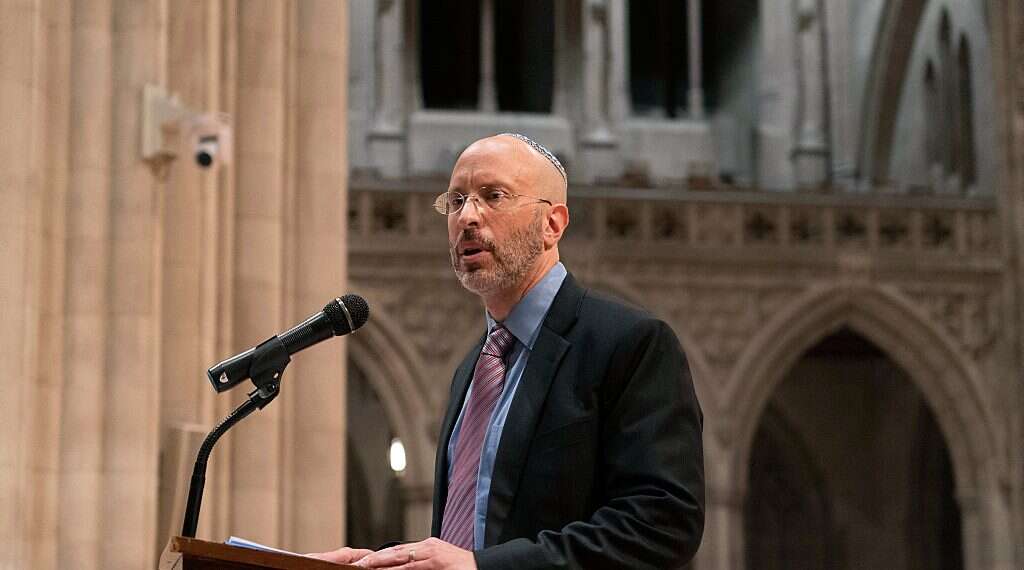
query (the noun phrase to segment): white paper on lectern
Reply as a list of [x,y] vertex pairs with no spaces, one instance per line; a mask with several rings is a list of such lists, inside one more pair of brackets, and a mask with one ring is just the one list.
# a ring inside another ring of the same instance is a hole
[[295,556],[300,556],[305,557],[305,555],[285,550],[275,548],[242,538],[233,536],[230,536],[225,542],[227,545],[251,549]]

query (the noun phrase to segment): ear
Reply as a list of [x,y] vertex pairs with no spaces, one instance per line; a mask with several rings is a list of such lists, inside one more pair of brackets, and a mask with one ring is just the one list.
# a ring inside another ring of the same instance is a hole
[[565,231],[569,223],[569,212],[566,204],[554,204],[550,209],[546,217],[546,221],[544,229],[544,238],[545,248],[549,249],[557,245]]

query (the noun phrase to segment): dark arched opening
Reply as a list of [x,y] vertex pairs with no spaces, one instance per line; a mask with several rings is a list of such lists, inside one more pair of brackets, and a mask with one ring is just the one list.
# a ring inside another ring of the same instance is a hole
[[879,348],[851,330],[843,328],[809,349],[788,373],[767,406],[752,447],[745,515],[747,569],[756,570],[792,568],[870,568],[955,570],[963,567],[961,523],[949,453],[932,411],[905,372]]
[[958,96],[960,125],[959,130],[960,140],[959,147],[960,155],[961,178],[964,189],[968,189],[975,185],[977,180],[973,114],[974,110],[970,58],[970,48],[966,36],[961,36],[958,48],[957,58]]
[[374,548],[386,542],[401,540],[404,536],[404,509],[400,483],[389,461],[389,451],[394,435],[387,421],[384,407],[362,370],[350,362],[347,375],[347,415],[346,514],[347,544],[357,547]]
[[479,0],[421,0],[419,10],[419,38],[420,72],[424,107],[431,109],[476,109],[478,104],[480,77],[480,25],[481,13]]
[[495,75],[498,109],[502,111],[517,112],[550,113],[553,99],[554,77],[554,32],[555,24],[554,3],[542,0],[515,1],[497,1],[494,6],[495,54]]

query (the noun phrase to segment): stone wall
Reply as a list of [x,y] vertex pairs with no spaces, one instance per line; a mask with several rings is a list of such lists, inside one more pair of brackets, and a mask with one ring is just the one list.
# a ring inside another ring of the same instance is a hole
[[[345,290],[347,9],[337,2],[67,1],[23,1],[0,6],[0,113],[3,283],[4,347],[0,354],[8,379],[0,410],[10,428],[0,449],[0,568],[152,568],[169,536],[179,531],[189,473],[198,441],[244,396],[243,390],[217,397],[205,377],[206,367],[297,322]],[[288,370],[281,398],[226,437],[212,458],[199,535],[220,540],[230,532],[294,549],[322,549],[340,544],[344,531],[344,342],[313,349]],[[142,160],[143,86],[157,85],[177,94],[186,118],[164,133],[167,150],[178,155],[172,162]],[[237,146],[233,158],[204,171],[193,162],[187,117],[211,111],[229,112]]]

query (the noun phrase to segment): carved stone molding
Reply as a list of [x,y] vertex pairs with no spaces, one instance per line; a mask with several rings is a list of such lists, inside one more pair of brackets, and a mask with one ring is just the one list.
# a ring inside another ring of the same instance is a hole
[[[426,366],[440,370],[467,347],[467,339],[476,332],[483,332],[479,327],[483,320],[483,311],[478,300],[463,290],[453,278],[445,279],[411,275],[407,278],[373,281],[359,280],[372,289],[375,303],[380,305],[379,309],[392,317],[401,328],[402,333],[422,358]],[[436,381],[446,387],[452,371],[445,369],[445,376]]]
[[802,287],[795,285],[758,285],[737,283],[732,285],[705,284],[692,284],[676,287],[640,288],[650,303],[648,308],[671,321],[674,326],[684,329],[698,345],[711,368],[717,373],[723,373],[731,368],[756,332],[774,314],[801,291]]
[[973,289],[941,288],[911,285],[903,288],[903,293],[917,304],[964,349],[965,353],[977,361],[985,355],[997,339],[1003,324],[1001,316],[1002,304],[1001,298],[997,291],[981,288]]

